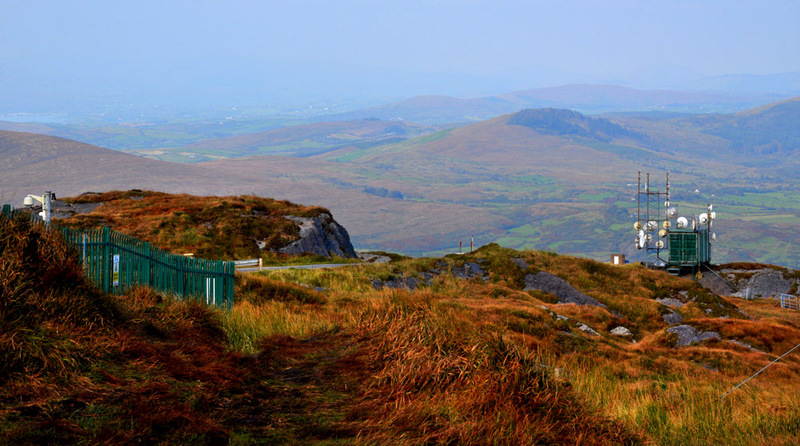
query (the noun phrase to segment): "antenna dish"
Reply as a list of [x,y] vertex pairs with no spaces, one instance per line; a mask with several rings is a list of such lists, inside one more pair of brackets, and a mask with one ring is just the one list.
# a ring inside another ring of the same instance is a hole
[[704,225],[708,223],[710,219],[709,220],[709,215],[706,213],[701,213],[699,216],[698,220],[701,225]]
[[658,228],[658,223],[655,221],[651,221],[648,221],[646,225],[646,229],[648,232],[653,231]]
[[674,207],[669,207],[667,211],[667,216],[670,218],[674,218],[678,216],[677,209]]
[[656,243],[656,247],[659,249],[663,249],[664,247],[664,242],[660,240]]
[[664,221],[662,227],[663,225],[663,228],[668,230],[671,226],[671,223],[668,221]]
[[663,229],[659,231],[658,235],[662,238],[666,237],[667,233],[667,231]]
[[638,231],[639,230],[643,227],[642,226],[640,222],[638,221],[634,223],[634,229]]
[[686,217],[679,217],[676,222],[676,227],[679,229],[686,229],[688,226],[688,221]]
[[639,230],[637,240],[637,248],[641,250],[644,246],[646,242],[645,235],[643,230]]
[[712,233],[711,236],[712,241],[716,241],[716,234],[714,233]]

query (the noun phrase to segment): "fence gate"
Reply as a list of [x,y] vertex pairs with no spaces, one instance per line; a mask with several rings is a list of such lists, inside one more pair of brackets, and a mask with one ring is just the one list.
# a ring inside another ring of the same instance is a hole
[[793,295],[785,294],[781,294],[780,298],[781,306],[782,308],[787,309],[800,310],[800,305],[798,305],[798,297]]

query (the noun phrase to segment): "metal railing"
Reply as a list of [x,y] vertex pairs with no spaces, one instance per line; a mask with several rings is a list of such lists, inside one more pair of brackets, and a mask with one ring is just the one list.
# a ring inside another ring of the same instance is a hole
[[[61,228],[54,224],[50,228],[62,233],[68,244],[76,248],[85,274],[94,283],[105,292],[120,294],[137,285],[148,286],[162,293],[182,299],[195,299],[210,305],[233,307],[235,262],[202,259],[172,254],[152,246],[148,243],[112,230],[107,227],[96,229],[81,229]],[[5,204],[2,212],[5,217],[11,217],[20,212]],[[31,218],[35,221],[42,221],[34,214]]]
[[235,260],[234,263],[236,268],[258,268],[259,272],[263,270],[263,259],[259,258],[255,259]]

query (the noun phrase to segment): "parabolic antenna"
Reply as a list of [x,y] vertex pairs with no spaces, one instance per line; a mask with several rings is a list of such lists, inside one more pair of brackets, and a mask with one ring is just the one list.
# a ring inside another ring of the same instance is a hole
[[667,215],[669,218],[673,218],[677,217],[677,209],[674,207],[669,207],[667,211]]
[[640,222],[638,221],[634,223],[634,229],[638,231],[639,230],[643,227],[642,226]]
[[663,226],[664,229],[669,229],[671,225],[672,224],[668,221],[664,221],[662,226]]
[[679,229],[686,229],[688,226],[688,219],[685,217],[679,217],[676,222],[676,227]]
[[658,224],[656,221],[652,221],[652,220],[647,222],[646,229],[649,232],[656,230],[658,226]]
[[643,230],[639,230],[637,240],[637,247],[638,249],[642,249],[645,245],[646,241],[645,235]]
[[709,215],[706,213],[701,213],[698,218],[699,223],[702,225],[704,225],[708,223],[709,221]]
[[666,237],[667,233],[667,231],[663,229],[659,231],[658,235],[662,238]]
[[664,242],[660,240],[656,243],[656,247],[659,249],[663,249],[664,247]]

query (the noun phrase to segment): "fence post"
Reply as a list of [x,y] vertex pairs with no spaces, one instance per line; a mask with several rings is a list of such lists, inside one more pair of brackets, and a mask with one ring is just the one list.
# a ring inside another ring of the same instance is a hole
[[176,272],[176,291],[178,295],[180,295],[183,300],[186,300],[186,297],[184,293],[185,267],[185,257],[181,256],[175,256]]
[[152,260],[150,246],[149,242],[145,242],[143,251],[144,257],[143,262],[143,271],[142,284],[152,287],[151,278],[151,274]]
[[106,226],[103,228],[102,235],[102,250],[103,254],[101,259],[102,265],[101,278],[102,290],[107,293],[110,293],[111,289],[111,251],[110,228]]
[[233,308],[234,302],[234,284],[235,266],[234,262],[224,262],[225,276],[227,280],[223,280],[223,283],[227,282],[225,292],[225,302],[229,310]]

